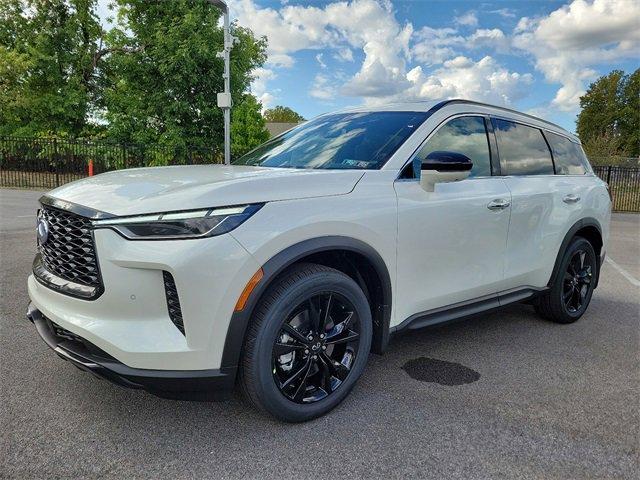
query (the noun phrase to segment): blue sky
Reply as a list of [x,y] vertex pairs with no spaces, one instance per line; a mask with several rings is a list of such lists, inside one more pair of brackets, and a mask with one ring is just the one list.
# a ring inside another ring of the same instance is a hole
[[504,105],[544,117],[574,131],[579,98],[591,81],[613,69],[632,71],[640,66],[640,1],[633,0],[480,2],[456,1],[394,1],[359,0],[340,2],[323,1],[231,0],[231,17],[269,40],[269,61],[258,73],[251,90],[268,106],[287,105],[309,118],[321,113],[351,105],[388,103],[394,101],[463,97]]

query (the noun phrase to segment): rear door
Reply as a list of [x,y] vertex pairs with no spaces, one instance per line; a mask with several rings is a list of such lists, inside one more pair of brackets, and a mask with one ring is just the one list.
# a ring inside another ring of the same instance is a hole
[[573,212],[577,212],[576,202],[571,203],[572,199],[580,199],[580,187],[568,177],[556,175],[551,150],[542,130],[534,126],[521,123],[512,120],[493,117],[492,121],[495,131],[503,178],[510,191],[512,203],[505,264],[505,280],[508,284],[508,288],[531,287],[541,288],[547,284],[558,252],[559,246],[567,230]]
[[510,208],[510,195],[502,177],[492,175],[491,153],[487,128],[491,124],[487,116],[469,114],[448,119],[442,123],[418,150],[416,156],[423,160],[430,152],[441,150],[455,151],[467,155],[474,164],[469,178],[463,181],[436,184],[433,192],[424,191],[418,180],[398,180],[394,183],[398,200],[398,225],[397,284],[394,303],[397,319],[401,321],[419,313],[492,294],[502,289],[504,263]]

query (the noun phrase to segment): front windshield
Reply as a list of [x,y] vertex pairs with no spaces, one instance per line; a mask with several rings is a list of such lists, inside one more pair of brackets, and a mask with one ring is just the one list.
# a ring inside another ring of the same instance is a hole
[[319,169],[379,169],[428,116],[427,112],[361,112],[351,113],[330,114],[316,118],[272,139],[236,160],[233,164],[269,167]]

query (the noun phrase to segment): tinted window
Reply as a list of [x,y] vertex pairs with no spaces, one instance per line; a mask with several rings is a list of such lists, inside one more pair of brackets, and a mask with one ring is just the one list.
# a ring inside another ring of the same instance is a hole
[[269,141],[235,161],[234,164],[270,167],[320,169],[379,169],[397,149],[417,128],[428,117],[426,112],[364,112],[326,115],[305,123],[284,134]]
[[472,160],[473,165],[470,176],[491,176],[490,154],[487,134],[484,119],[480,117],[460,117],[450,121],[438,129],[418,153],[417,157],[422,161],[433,151],[451,151],[464,154]]
[[570,141],[566,138],[546,131],[546,135],[552,150],[557,174],[570,175],[580,175],[585,174],[586,170],[583,161],[583,154],[579,145]]
[[539,129],[500,119],[494,119],[497,136],[498,149],[501,160],[506,163],[506,171],[503,175],[554,175],[554,170],[550,152],[542,133]]

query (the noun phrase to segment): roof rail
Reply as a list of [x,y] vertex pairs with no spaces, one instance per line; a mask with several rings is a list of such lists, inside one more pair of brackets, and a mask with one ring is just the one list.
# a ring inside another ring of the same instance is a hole
[[444,100],[436,105],[437,109],[439,109],[446,105],[451,104],[469,104],[488,107],[497,109],[512,113],[526,117],[542,122],[568,133],[572,135],[572,134],[562,127],[549,121],[542,119],[538,117],[505,107],[490,104],[471,100],[461,99],[452,99],[448,100]]

